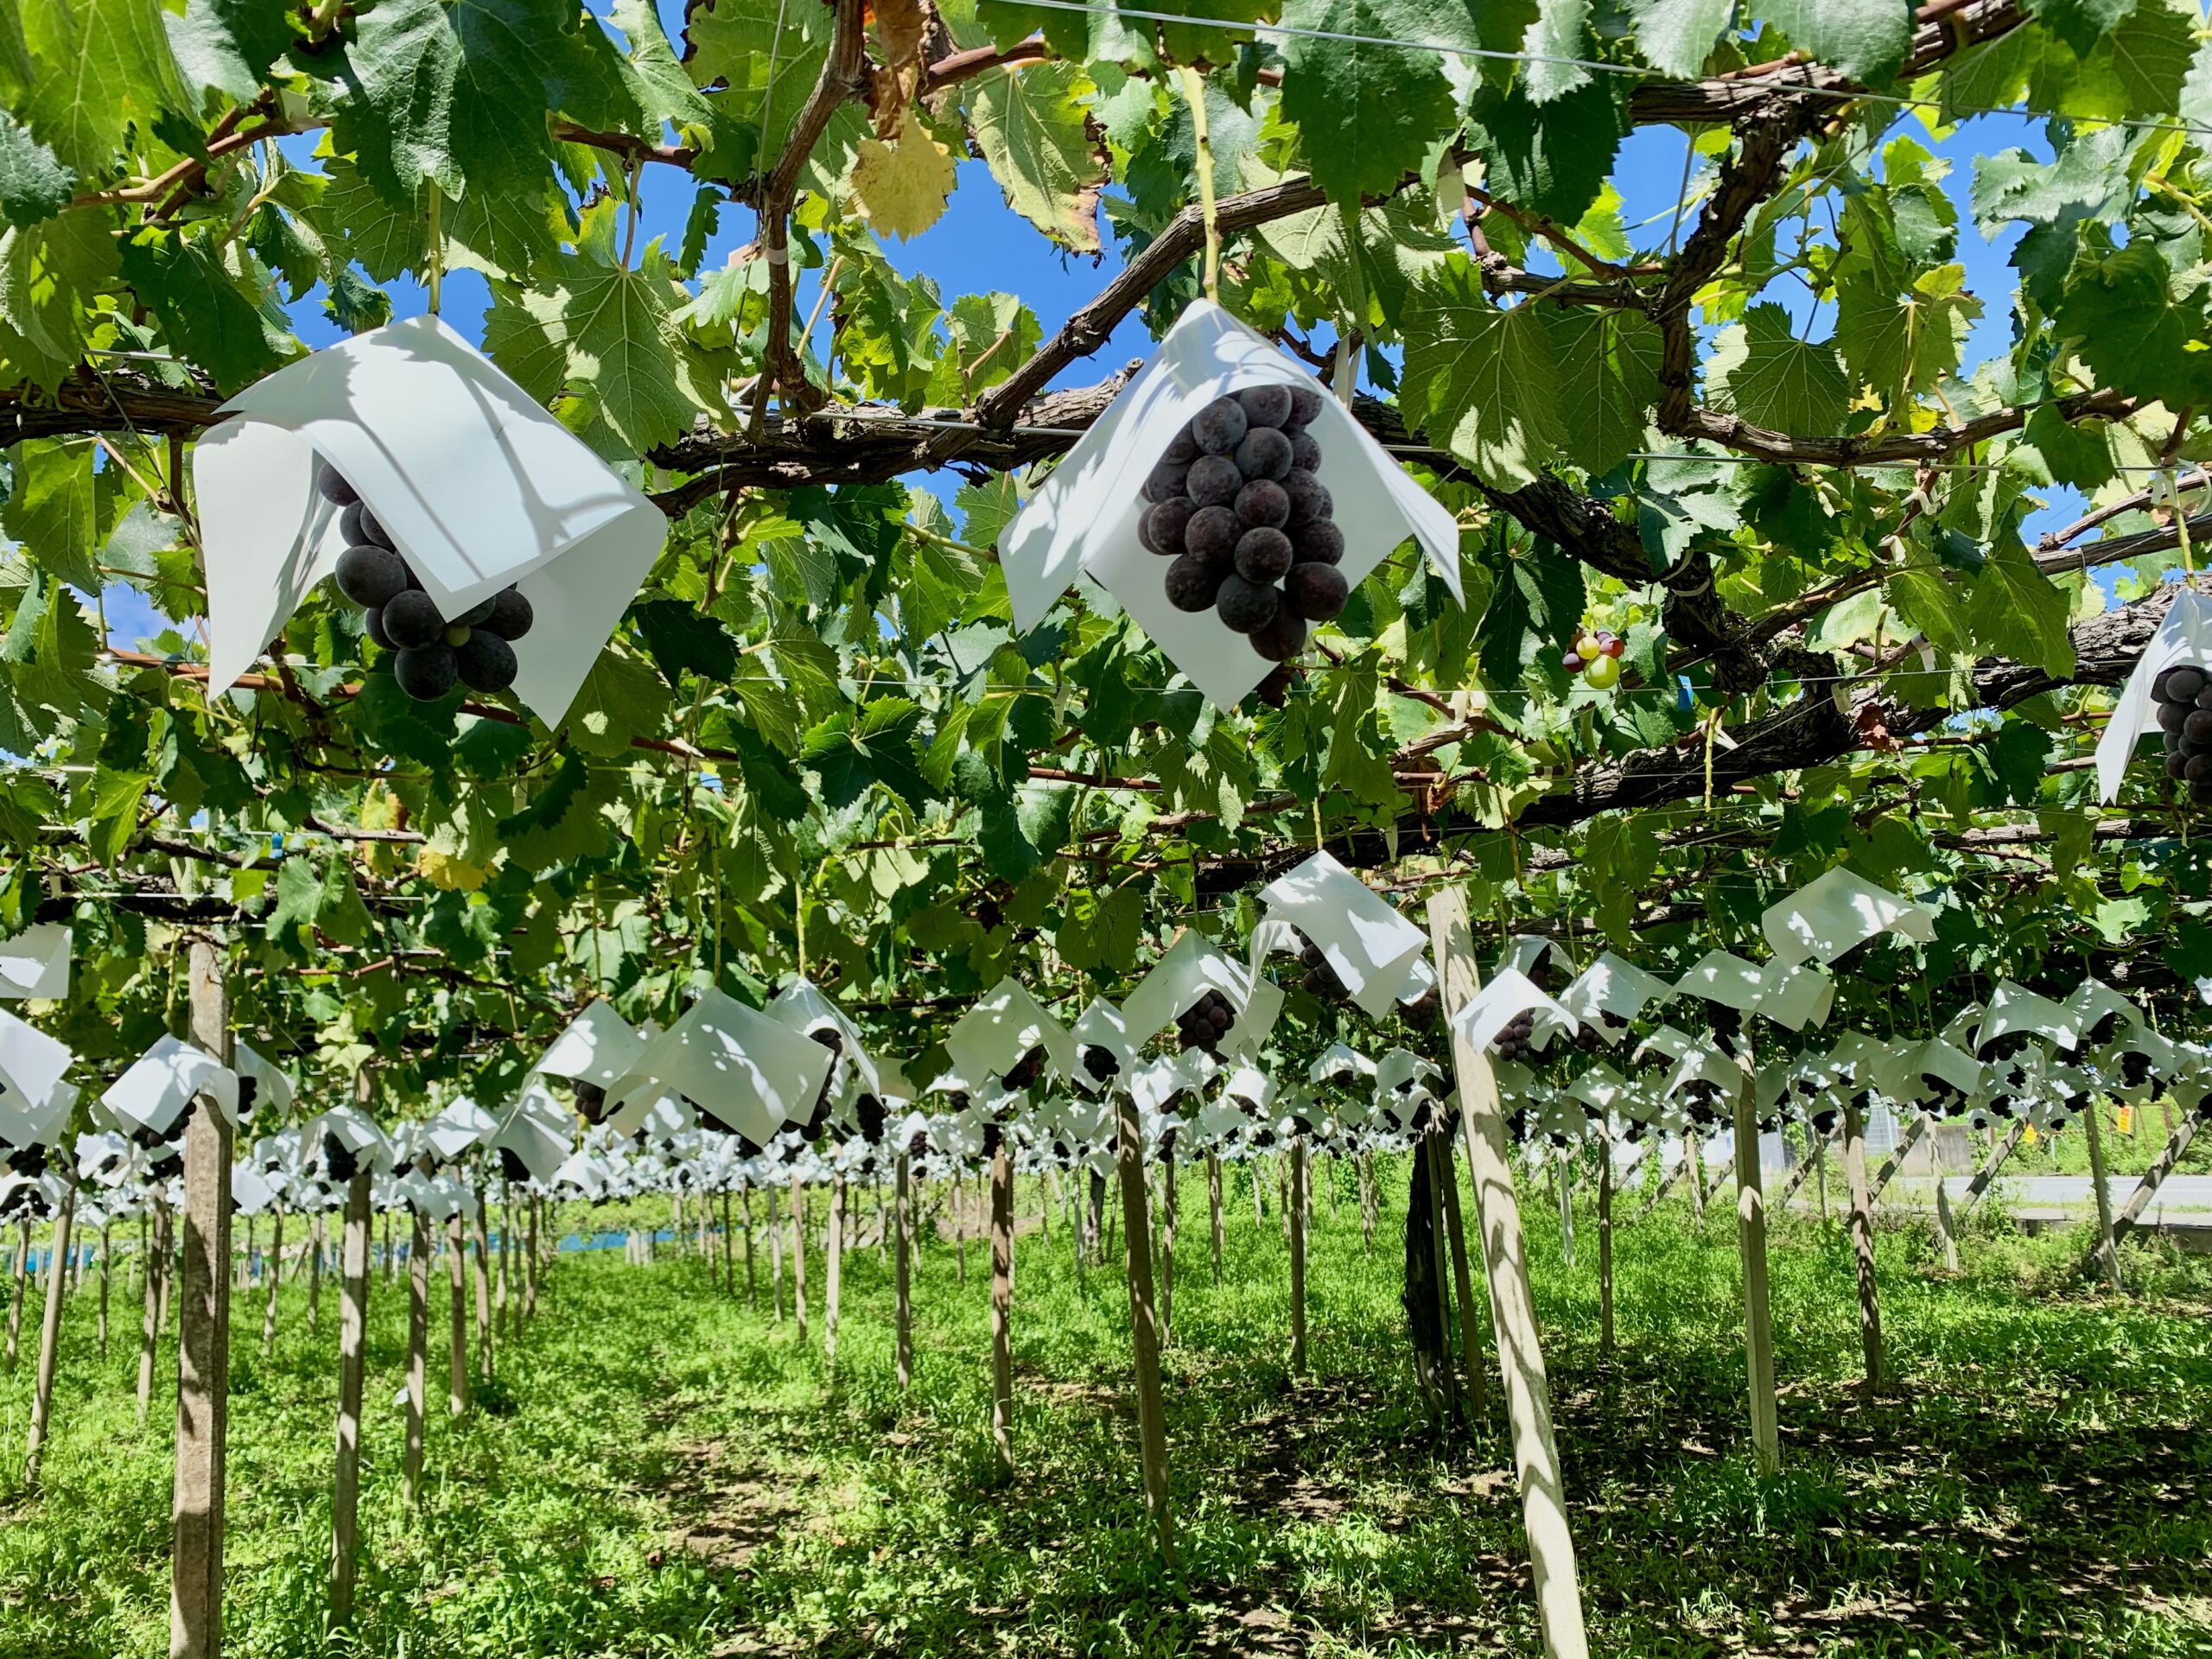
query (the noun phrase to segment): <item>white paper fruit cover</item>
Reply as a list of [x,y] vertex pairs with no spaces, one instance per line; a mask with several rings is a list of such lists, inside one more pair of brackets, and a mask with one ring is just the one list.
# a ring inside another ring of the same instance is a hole
[[199,1048],[165,1033],[101,1095],[102,1104],[128,1128],[165,1135],[196,1095],[206,1090],[223,1116],[235,1128],[238,1120],[238,1075]]
[[1573,1016],[1518,969],[1508,968],[1490,979],[1454,1015],[1452,1024],[1477,1050],[1486,1050],[1516,1015],[1528,1011],[1535,1015],[1532,1045],[1541,1052],[1554,1036],[1574,1030],[1576,1022]]
[[1761,928],[1779,962],[1793,965],[1812,959],[1824,965],[1882,933],[1893,932],[1923,944],[1934,938],[1932,918],[1924,908],[1866,881],[1839,866],[1764,912]]
[[60,999],[67,996],[72,931],[65,924],[36,925],[0,943],[0,1000]]
[[64,1086],[61,1080],[73,1057],[63,1043],[15,1016],[0,1010],[0,1090],[21,1109],[37,1109]]
[[1268,920],[1294,926],[1316,945],[1356,1005],[1372,1018],[1389,1012],[1427,943],[1419,929],[1326,851],[1319,851],[1266,887],[1259,894]]
[[1007,977],[963,1014],[947,1036],[946,1049],[955,1065],[974,1080],[1006,1075],[1034,1047],[1043,1046],[1052,1073],[1065,1077],[1076,1070],[1075,1044],[1065,1027],[1044,1009],[1019,982]]
[[611,1087],[632,1071],[645,1051],[648,1043],[605,1001],[594,1001],[550,1046],[533,1071],[545,1075]]
[[[1145,480],[1171,441],[1192,416],[1217,397],[1262,385],[1313,385],[1313,377],[1270,342],[1217,305],[1201,300],[1187,306],[1155,353],[1006,526],[998,543],[1017,632],[1028,632],[1082,573],[1108,589],[1202,694],[1224,710],[1232,708],[1275,666],[1221,622],[1214,610],[1179,612],[1166,599],[1162,579],[1169,561],[1147,551],[1137,539]],[[1451,514],[1425,493],[1336,399],[1325,397],[1310,428],[1323,453],[1318,475],[1333,499],[1335,520],[1346,535],[1340,571],[1352,588],[1407,537],[1415,537],[1455,599],[1460,598],[1458,530]]]
[[2161,673],[2176,665],[2195,665],[2212,673],[2212,606],[2190,588],[2181,589],[2120,691],[2094,754],[2101,803],[2114,802],[2139,738],[2158,728],[2152,692]]
[[550,725],[559,722],[658,553],[667,531],[664,516],[456,333],[435,317],[417,316],[337,343],[270,375],[221,406],[229,419],[198,440],[192,466],[208,568],[210,696],[232,684],[276,635],[309,588],[333,574],[344,545],[337,509],[316,491],[317,466],[326,460],[356,489],[444,616],[452,617],[518,583],[537,620],[516,649],[515,695]]
[[1664,1004],[1675,996],[1675,989],[1662,979],[1637,968],[1609,950],[1571,983],[1558,1001],[1579,1022],[1600,1027],[1598,1015],[1624,1024],[1636,1020],[1649,1003]]
[[828,1049],[709,987],[668,1030],[654,1038],[627,1074],[608,1089],[607,1109],[613,1114],[634,1096],[674,1092],[686,1098],[734,1132],[763,1144],[789,1121],[806,1119],[832,1063]]
[[1264,976],[1230,958],[1193,930],[1185,930],[1125,1001],[1122,1010],[1132,1040],[1141,1045],[1165,1028],[1210,990],[1219,990],[1236,1012],[1234,1022],[1218,1046],[1224,1055],[1241,1056],[1256,1052],[1281,1011],[1285,994]]

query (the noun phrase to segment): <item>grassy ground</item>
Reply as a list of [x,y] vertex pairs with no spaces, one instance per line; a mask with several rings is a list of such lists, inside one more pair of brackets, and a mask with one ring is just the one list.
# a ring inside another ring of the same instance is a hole
[[[1306,1654],[1334,1656],[1539,1650],[1499,1413],[1474,1437],[1439,1445],[1418,1411],[1401,1332],[1397,1177],[1370,1256],[1344,1170],[1338,1211],[1319,1202],[1311,1287],[1313,1376],[1286,1374],[1287,1245],[1233,1185],[1221,1286],[1206,1268],[1204,1183],[1186,1183],[1167,1395],[1182,1573],[1155,1565],[1135,1479],[1120,1276],[1076,1271],[1063,1225],[1021,1239],[1015,1318],[1020,1475],[1009,1489],[990,1479],[984,1253],[931,1241],[917,1285],[918,1381],[902,1403],[891,1380],[889,1273],[872,1248],[849,1255],[836,1376],[822,1361],[817,1255],[811,1344],[769,1317],[766,1249],[756,1313],[688,1256],[633,1269],[615,1251],[560,1262],[539,1316],[461,1424],[433,1415],[425,1504],[410,1517],[398,1495],[404,1288],[378,1282],[372,1300],[360,1618],[346,1644],[321,1636],[335,1373],[335,1297],[314,1334],[289,1290],[276,1354],[261,1355],[257,1293],[233,1337],[228,1619],[232,1655],[524,1656]],[[1676,1205],[1618,1232],[1619,1358],[1603,1363],[1597,1345],[1594,1217],[1580,1214],[1576,1268],[1563,1268],[1556,1207],[1532,1194],[1527,1217],[1595,1654],[2202,1656],[2212,1641],[2212,1268],[2130,1249],[2131,1299],[2100,1297],[2070,1268],[2079,1240],[1972,1235],[1962,1278],[1934,1275],[1921,1236],[1885,1233],[1879,1263],[1895,1386],[1872,1405],[1857,1398],[1858,1337],[1847,1243],[1812,1223],[1787,1223],[1773,1254],[1786,1469],[1762,1482],[1744,1458],[1734,1245],[1725,1211],[1701,1233]],[[89,1294],[71,1301],[45,1495],[0,1503],[0,1659],[100,1659],[165,1652],[171,1349],[149,1427],[134,1426],[135,1319],[119,1294],[111,1353],[97,1357]],[[0,1471],[19,1471],[31,1366],[0,1382]]]

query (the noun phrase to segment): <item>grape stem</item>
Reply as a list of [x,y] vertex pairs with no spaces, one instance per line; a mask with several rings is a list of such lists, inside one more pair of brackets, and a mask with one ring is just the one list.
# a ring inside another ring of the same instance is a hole
[[1196,156],[1195,167],[1205,233],[1204,289],[1208,301],[1219,303],[1218,279],[1220,241],[1214,185],[1213,165],[1203,77],[1195,68],[1185,64],[1178,67],[1179,82],[1192,115]]

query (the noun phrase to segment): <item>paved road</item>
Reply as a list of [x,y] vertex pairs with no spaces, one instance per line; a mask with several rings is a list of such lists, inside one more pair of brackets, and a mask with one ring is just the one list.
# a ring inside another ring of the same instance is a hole
[[[2090,1207],[2094,1201],[2090,1178],[2086,1175],[2000,1175],[1995,1179],[1989,1198],[2018,1207],[2053,1208]],[[2164,1182],[2146,1216],[2163,1211],[2212,1211],[2212,1175],[2176,1173]],[[1904,1202],[1932,1201],[1932,1180],[1927,1177],[1896,1177],[1883,1196],[1885,1203],[1893,1197]],[[2108,1185],[2115,1209],[2125,1205],[2134,1191],[2139,1177],[2130,1175],[2108,1177]],[[1970,1176],[1947,1176],[1946,1186],[1954,1205],[1964,1202]]]

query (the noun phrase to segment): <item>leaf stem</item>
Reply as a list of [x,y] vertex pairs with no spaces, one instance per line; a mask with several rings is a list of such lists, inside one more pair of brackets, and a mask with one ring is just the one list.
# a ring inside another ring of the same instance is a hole
[[1219,303],[1218,281],[1220,240],[1214,184],[1213,162],[1203,76],[1190,65],[1180,65],[1177,71],[1180,87],[1192,115],[1196,156],[1195,167],[1205,232],[1204,289],[1207,300]]

